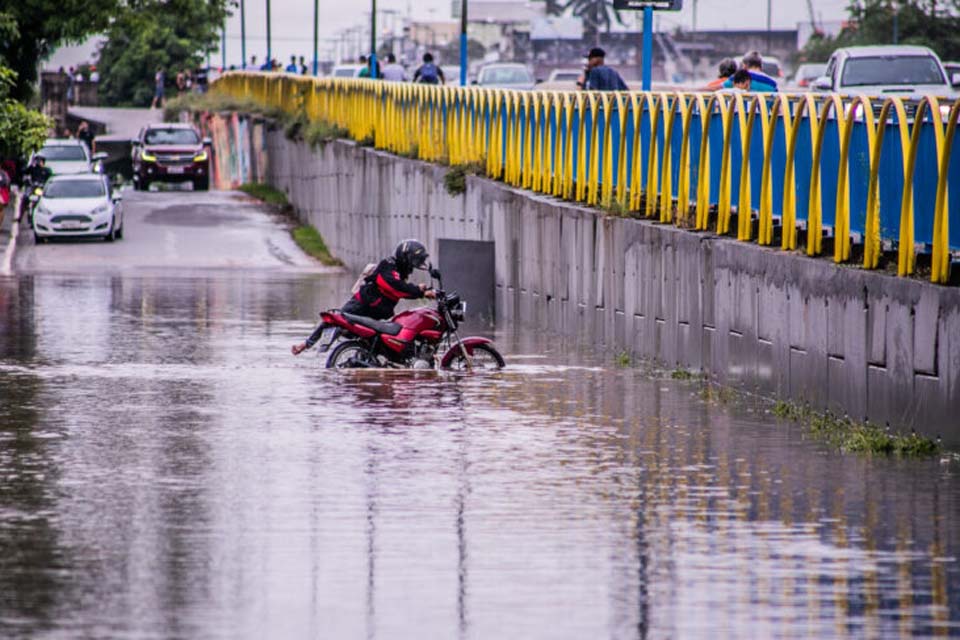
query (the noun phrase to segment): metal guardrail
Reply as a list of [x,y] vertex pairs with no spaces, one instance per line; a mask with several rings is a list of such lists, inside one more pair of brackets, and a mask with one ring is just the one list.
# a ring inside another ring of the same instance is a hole
[[729,234],[734,223],[737,239],[795,251],[801,243],[808,255],[821,255],[825,238],[832,238],[834,261],[851,261],[853,246],[862,247],[862,265],[877,269],[883,251],[896,251],[899,276],[914,274],[917,255],[930,255],[930,281],[943,284],[950,279],[951,256],[960,252],[960,196],[949,200],[950,185],[960,185],[960,162],[952,162],[960,100],[950,103],[931,95],[912,103],[895,96],[881,100],[825,94],[661,93],[621,93],[522,91],[437,86],[353,79],[307,78],[284,74],[228,73],[214,84],[213,90],[339,125],[356,141],[372,139],[377,148],[425,160],[457,164],[481,163],[487,175],[518,187],[678,225]]

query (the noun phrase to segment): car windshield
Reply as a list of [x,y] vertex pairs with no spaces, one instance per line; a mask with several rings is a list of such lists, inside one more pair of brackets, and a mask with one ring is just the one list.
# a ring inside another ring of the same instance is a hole
[[580,74],[574,71],[568,72],[555,72],[553,75],[553,81],[559,81],[576,80],[579,78]]
[[893,56],[852,58],[845,63],[840,86],[897,85],[946,84],[936,60],[930,56]]
[[148,130],[145,136],[145,143],[149,145],[194,145],[198,143],[199,139],[195,131],[191,129],[174,128],[168,129],[152,129]]
[[40,153],[47,161],[86,161],[86,156],[83,147],[78,144],[76,145],[53,145],[43,147]]
[[56,180],[48,183],[43,192],[43,196],[50,199],[65,198],[100,198],[105,196],[105,189],[102,181],[92,180]]
[[479,79],[480,84],[511,84],[532,83],[531,76],[525,68],[519,67],[498,67],[483,69]]
[[354,77],[355,74],[355,70],[351,68],[342,68],[334,71],[334,77]]

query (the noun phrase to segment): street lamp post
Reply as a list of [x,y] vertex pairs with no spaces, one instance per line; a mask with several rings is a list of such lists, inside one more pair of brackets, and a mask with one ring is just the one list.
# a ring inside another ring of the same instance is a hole
[[378,78],[377,68],[376,49],[376,15],[377,9],[376,4],[376,0],[371,0],[372,4],[371,17],[371,52],[369,60],[370,70],[370,78]]
[[314,14],[313,47],[313,74],[315,77],[318,73],[318,8],[319,0],[314,0]]
[[460,42],[460,82],[461,86],[467,86],[468,47],[467,28],[468,23],[467,10],[468,0],[461,0],[461,19]]
[[222,65],[221,67],[222,71],[226,71],[227,67],[227,53],[226,30],[226,17],[224,20],[224,24],[222,28]]
[[270,0],[266,0],[266,33],[267,55],[267,62],[268,68],[272,63],[271,33],[271,23]]
[[247,65],[246,46],[245,14],[245,0],[240,0],[240,16],[241,38],[242,69],[246,69]]

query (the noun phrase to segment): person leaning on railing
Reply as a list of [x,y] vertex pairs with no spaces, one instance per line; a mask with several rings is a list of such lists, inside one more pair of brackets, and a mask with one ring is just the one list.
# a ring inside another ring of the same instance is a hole
[[724,87],[724,83],[732,77],[737,72],[738,66],[735,60],[731,58],[725,58],[718,64],[718,77],[709,82],[706,86],[706,90],[715,91]]
[[[762,58],[758,51],[752,51],[742,58],[742,67],[749,72],[751,79],[750,91],[755,92],[778,92],[778,87],[777,82],[771,77],[762,71]],[[723,83],[723,88],[730,89],[735,87],[731,78]]]
[[627,91],[628,87],[618,72],[605,64],[605,51],[597,46],[587,53],[587,66],[582,85],[585,90],[604,91]]

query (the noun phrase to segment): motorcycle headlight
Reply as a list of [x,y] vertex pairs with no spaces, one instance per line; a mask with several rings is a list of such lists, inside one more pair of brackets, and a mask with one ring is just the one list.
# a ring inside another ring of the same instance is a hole
[[154,155],[150,154],[145,150],[141,154],[141,160],[149,162],[156,162],[158,158]]
[[193,159],[194,162],[203,162],[207,160],[208,156],[207,152],[204,150],[196,155]]

